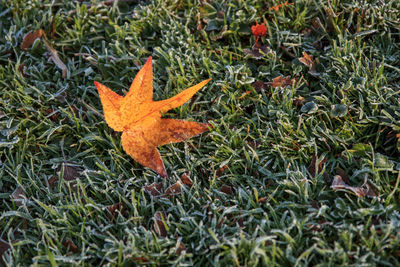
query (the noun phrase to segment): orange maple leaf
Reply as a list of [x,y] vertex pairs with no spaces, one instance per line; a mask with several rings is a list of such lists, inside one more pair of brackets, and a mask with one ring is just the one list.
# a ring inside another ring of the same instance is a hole
[[104,112],[106,122],[114,131],[122,132],[122,146],[126,153],[141,164],[152,169],[158,173],[163,177],[167,177],[167,173],[159,152],[156,147],[170,143],[179,142],[208,130],[210,126],[209,124],[173,119],[164,119],[160,116],[169,110],[182,105],[212,79],[205,80],[196,85],[185,90],[173,97],[162,101],[153,101],[153,86],[152,57],[149,57],[146,63],[138,73],[130,86],[129,92],[124,97],[117,94],[110,89],[96,81],[94,82],[98,90]]

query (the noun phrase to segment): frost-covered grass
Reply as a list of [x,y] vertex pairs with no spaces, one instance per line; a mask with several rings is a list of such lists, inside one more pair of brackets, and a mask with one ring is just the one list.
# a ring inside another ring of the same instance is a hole
[[[75,1],[38,1],[0,0],[0,251],[6,264],[13,266],[40,265],[121,265],[125,264],[223,266],[362,265],[400,265],[400,188],[400,1],[318,1],[298,0],[278,11],[269,10],[279,2],[270,0],[194,1]],[[112,131],[104,121],[102,107],[93,81],[99,81],[121,94],[125,93],[136,74],[149,56],[153,56],[154,72],[154,99],[165,99],[207,78],[213,80],[185,105],[169,112],[165,117],[212,123],[214,129],[181,143],[168,145],[159,148],[170,177],[167,181],[135,162],[122,150],[120,134]],[[49,60],[45,45],[40,40],[24,52],[20,46],[26,33],[43,28],[49,41],[68,68],[68,76],[63,79],[61,70]],[[366,179],[378,197],[360,197],[349,191],[335,191],[330,188],[334,175],[341,175],[351,186],[361,186]],[[249,28],[257,22],[269,25],[267,35],[258,40],[270,49],[259,60],[245,53],[256,41]],[[180,195],[152,197],[143,187],[160,182],[163,191],[186,175],[193,181],[193,186],[184,185]],[[281,75],[299,79],[297,84],[283,88],[253,87],[255,81],[269,82]],[[298,60],[304,50],[315,58],[316,71],[312,72]],[[154,228],[155,223],[166,232],[165,236]]]

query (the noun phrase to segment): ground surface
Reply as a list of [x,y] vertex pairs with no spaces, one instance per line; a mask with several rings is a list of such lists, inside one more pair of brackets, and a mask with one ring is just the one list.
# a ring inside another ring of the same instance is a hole
[[[400,265],[400,214],[399,210],[400,150],[400,1],[295,1],[293,5],[272,9],[278,1],[215,1],[119,1],[38,1],[0,0],[0,250],[5,262],[14,265],[76,265],[169,264],[241,266],[315,265],[329,263],[333,265]],[[154,61],[154,99],[166,99],[207,78],[213,80],[184,106],[170,111],[165,117],[212,123],[213,129],[185,142],[159,147],[170,178],[166,180],[135,162],[122,150],[120,134],[112,131],[104,120],[101,104],[93,81],[99,81],[121,94],[126,93],[131,81],[150,55]],[[43,41],[38,41],[24,51],[21,47],[24,35],[42,28],[47,39],[67,67],[66,77],[52,61]],[[257,43],[269,47],[256,58],[249,49],[257,42],[250,29],[257,22],[266,24],[269,30]],[[340,175],[347,184],[361,188],[350,190],[332,190],[331,185],[335,175]],[[297,82],[284,87],[266,83],[281,75],[297,78]],[[165,195],[152,197],[144,188],[154,182]],[[315,70],[299,62],[303,52],[313,56]],[[179,181],[184,184],[181,193],[172,195],[165,189]]]

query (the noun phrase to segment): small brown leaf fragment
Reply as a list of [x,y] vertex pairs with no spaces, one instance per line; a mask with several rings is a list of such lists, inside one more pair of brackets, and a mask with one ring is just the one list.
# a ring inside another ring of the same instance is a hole
[[163,184],[161,183],[152,183],[151,185],[147,185],[143,187],[144,190],[151,195],[151,196],[156,197],[161,195],[162,191]]
[[77,246],[75,244],[71,239],[67,237],[65,241],[64,240],[63,245],[67,250],[68,251],[75,253],[77,253],[79,250]]
[[82,168],[80,166],[73,163],[72,162],[64,161],[58,166],[57,171],[58,172],[64,171],[63,172],[63,179],[67,181],[70,181],[78,179],[81,177]]
[[279,87],[283,87],[292,86],[294,82],[295,83],[296,83],[296,80],[289,77],[291,76],[283,77],[282,75],[273,79],[272,82],[268,83],[271,87],[275,88]]
[[32,45],[36,40],[41,38],[44,33],[45,32],[41,29],[38,30],[34,32],[30,32],[25,35],[23,41],[21,45],[21,49],[26,50],[30,47],[32,46]]
[[52,187],[57,185],[58,181],[58,177],[56,176],[54,176],[48,180],[49,187],[52,188]]
[[46,109],[46,117],[50,118],[53,122],[58,122],[57,112],[53,112],[55,111],[51,108],[50,107],[47,111]]
[[218,229],[220,229],[225,221],[226,219],[224,216],[219,222],[216,227]]
[[319,162],[318,167],[318,173],[317,172],[316,164],[317,158],[314,154],[311,162],[308,168],[308,170],[313,177],[315,177],[319,172],[320,173],[324,166],[326,162],[326,160],[325,158]]
[[263,82],[264,81],[257,81],[252,84],[252,85],[256,91],[256,92],[260,93],[260,92],[268,89],[268,84]]
[[268,197],[262,197],[258,199],[258,203],[265,203],[268,199]]
[[4,240],[0,238],[0,266],[6,266],[6,265],[3,260],[2,257],[5,252],[10,249],[11,249],[11,247],[8,242],[7,242]]
[[293,100],[293,105],[294,105],[298,107],[299,107],[303,106],[306,101],[304,97],[301,96],[297,97],[297,98]]
[[266,45],[262,45],[258,42],[256,42],[252,47],[252,49],[245,49],[244,51],[246,55],[249,55],[255,58],[255,59],[259,59],[264,57],[264,56],[270,52],[270,48]]
[[319,205],[318,201],[314,200],[312,200],[311,205],[314,209],[319,209],[320,208]]
[[11,195],[12,200],[13,199],[16,206],[23,206],[23,205],[26,201],[26,196],[24,188],[22,186],[18,186],[15,190]]
[[224,184],[223,186],[222,184],[220,191],[224,193],[229,195],[233,195],[232,187]]
[[303,57],[299,58],[299,61],[308,67],[310,71],[315,72],[315,63],[313,59],[313,57],[312,55],[308,55],[306,52],[303,52]]
[[21,45],[22,50],[27,50],[36,40],[41,38],[47,49],[50,54],[50,57],[52,60],[56,65],[56,66],[62,70],[62,77],[66,79],[68,70],[66,66],[61,60],[58,55],[58,53],[50,44],[47,40],[46,35],[42,29],[40,29],[34,32],[29,32],[29,33],[25,35],[24,39]]
[[164,223],[165,222],[167,217],[165,212],[163,211],[157,211],[154,215],[154,226],[155,232],[159,235],[163,237],[166,237],[167,235],[167,231],[165,226]]
[[18,70],[24,78],[25,77],[27,76],[24,71],[24,68],[27,66],[23,63],[19,65]]
[[193,183],[191,179],[190,178],[189,173],[183,173],[181,176],[180,181],[181,179],[182,183],[189,187],[192,187]]
[[148,258],[144,257],[135,257],[133,258],[132,259],[132,260],[137,261],[141,263],[145,263],[149,261]]
[[244,227],[244,221],[243,217],[239,217],[238,220],[238,224],[240,227]]
[[366,179],[362,186],[358,187],[351,186],[345,183],[340,175],[335,175],[331,187],[334,190],[339,190],[343,189],[344,190],[348,190],[352,192],[359,197],[362,197],[366,196],[372,198],[377,196],[377,194],[373,188],[369,184],[368,185]]
[[228,165],[225,165],[221,167],[216,171],[216,177],[219,177],[229,168]]
[[347,175],[347,173],[342,168],[338,167],[337,166],[336,173],[337,171],[337,175],[341,176],[342,180],[346,183],[350,182],[349,181]]
[[165,195],[169,196],[174,195],[180,194],[182,189],[182,186],[179,181],[169,187],[165,190]]
[[119,203],[114,204],[106,207],[108,212],[107,211],[107,216],[110,220],[112,222],[114,221],[117,211],[121,212],[120,213],[124,212],[125,208],[125,204],[123,202],[119,202]]
[[61,59],[59,58],[58,53],[49,43],[46,39],[43,39],[43,41],[47,49],[51,56],[52,61],[54,62],[57,67],[61,69],[63,78],[67,78],[68,72],[67,66],[63,63]]
[[183,253],[181,252],[185,252],[187,251],[185,246],[184,246],[182,242],[179,242],[178,249],[177,247],[176,253],[177,255],[181,255]]

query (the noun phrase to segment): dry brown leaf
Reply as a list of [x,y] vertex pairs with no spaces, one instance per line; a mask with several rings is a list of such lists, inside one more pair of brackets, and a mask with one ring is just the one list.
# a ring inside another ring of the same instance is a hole
[[182,189],[182,186],[179,181],[169,187],[165,190],[165,195],[167,196],[180,194]]
[[6,266],[2,258],[3,254],[8,250],[12,248],[11,247],[8,242],[7,242],[4,240],[0,238],[0,266]]
[[78,179],[81,177],[81,172],[84,170],[78,165],[68,161],[64,161],[58,166],[57,171],[58,172],[64,171],[63,172],[63,179],[67,181],[70,181]]
[[220,176],[229,168],[228,165],[225,165],[221,167],[216,171],[216,177],[219,177]]
[[256,42],[252,47],[252,49],[245,49],[244,51],[246,55],[250,55],[256,59],[258,59],[262,58],[267,54],[269,53],[270,49],[267,45],[261,45],[260,42]]
[[231,195],[233,194],[232,187],[224,184],[224,185],[221,186],[220,191],[226,194]]
[[165,237],[167,236],[167,232],[164,222],[166,223],[166,219],[167,217],[165,212],[163,211],[157,211],[154,215],[154,226],[155,232],[159,235],[163,237]]
[[27,200],[24,188],[22,186],[18,186],[15,190],[11,195],[12,200],[13,199],[16,206],[22,206],[26,201]]
[[[321,171],[324,167],[326,162],[326,158],[323,159],[319,162],[318,167],[318,171],[317,173],[317,168],[316,164],[317,158],[314,154],[311,162],[308,168],[308,170],[313,177],[314,177],[321,172]],[[325,179],[325,180],[329,181],[329,177],[327,173],[324,173],[323,176]]]
[[258,203],[265,203],[268,199],[268,197],[262,197],[258,199]]
[[283,87],[292,86],[294,82],[295,83],[298,81],[294,78],[289,77],[291,76],[283,77],[282,75],[273,79],[272,82],[269,83],[270,86],[274,88],[281,87]]
[[39,39],[44,35],[44,31],[41,29],[38,30],[34,32],[30,32],[25,35],[23,41],[21,45],[21,49],[26,50],[30,47],[31,47],[34,42],[38,39]]
[[185,252],[187,251],[185,246],[184,246],[182,242],[179,242],[178,249],[177,247],[176,253],[177,255],[181,255],[183,253],[181,252]]
[[67,237],[65,241],[63,242],[63,246],[69,251],[75,253],[77,253],[79,250],[77,246],[75,244],[71,239]]
[[297,97],[297,98],[293,100],[293,105],[300,107],[303,106],[306,101],[304,97],[301,96]]
[[61,69],[63,78],[67,78],[68,74],[68,70],[67,67],[58,56],[58,52],[49,44],[47,40],[44,39],[43,41],[47,49],[50,54],[50,57],[57,67]]
[[153,84],[152,57],[149,57],[146,63],[138,73],[135,78],[126,96],[124,97],[115,93],[110,89],[98,82],[95,82],[103,108],[106,122],[114,131],[122,132],[122,146],[126,153],[142,165],[155,171],[163,177],[167,178],[167,173],[160,154],[156,147],[171,143],[180,142],[199,134],[209,129],[210,125],[205,123],[172,119],[167,119],[161,118],[161,115],[171,109],[181,106],[210,81],[209,79],[187,89],[172,98],[160,101],[153,101]]
[[150,185],[145,185],[143,188],[144,190],[152,196],[155,197],[160,196],[162,192],[163,184],[161,183],[153,183]]
[[114,204],[106,207],[108,212],[107,215],[111,222],[114,220],[118,210],[121,213],[123,213],[126,207],[124,203],[123,202],[119,202],[119,203]]
[[66,66],[59,57],[57,52],[50,44],[47,40],[46,35],[42,29],[40,29],[34,32],[29,32],[29,33],[25,35],[24,39],[21,45],[22,50],[27,50],[37,39],[41,39],[45,45],[50,55],[51,60],[55,63],[56,66],[62,70],[62,77],[65,78],[68,76],[68,70]]
[[192,187],[193,183],[188,173],[184,173],[182,174],[180,180],[181,178],[182,183],[189,187]]
[[299,58],[299,61],[308,67],[311,72],[315,72],[315,63],[312,55],[308,55],[306,52],[303,52],[303,57]]
[[256,92],[260,93],[260,92],[268,89],[269,87],[268,83],[266,83],[262,81],[259,80],[259,81],[254,82],[252,85],[256,91]]
[[363,184],[359,187],[357,187],[351,186],[345,183],[340,175],[335,175],[333,180],[332,183],[331,188],[334,190],[348,190],[352,192],[359,197],[363,197],[366,196],[371,198],[376,197],[378,196],[373,187],[367,183],[366,179]]

